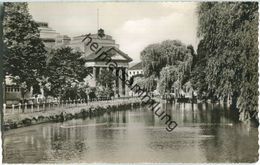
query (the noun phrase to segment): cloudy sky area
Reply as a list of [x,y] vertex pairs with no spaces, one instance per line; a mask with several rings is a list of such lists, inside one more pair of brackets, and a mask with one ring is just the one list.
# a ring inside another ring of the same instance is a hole
[[[197,4],[192,2],[166,2],[162,3],[156,2],[144,2],[132,3],[128,2],[122,3],[109,3],[105,2],[101,3],[88,3],[84,2],[74,3],[63,2],[55,3],[50,2],[48,3],[41,3],[33,2],[29,4],[29,10],[35,20],[48,22],[50,27],[57,31],[59,33],[69,35],[70,37],[89,33],[96,33],[98,24],[96,23],[99,22],[99,27],[104,29],[106,34],[112,35],[116,42],[120,45],[120,49],[133,58],[135,62],[140,61],[140,53],[147,45],[160,42],[167,39],[171,39],[172,40],[177,39],[186,44],[191,44],[196,48],[198,40],[196,37],[196,31],[197,23],[196,8]],[[97,9],[99,9],[99,21],[97,21]]]

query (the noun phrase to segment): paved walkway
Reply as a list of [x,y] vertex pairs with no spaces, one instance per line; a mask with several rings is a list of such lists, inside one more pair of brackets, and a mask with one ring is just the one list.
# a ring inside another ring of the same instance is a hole
[[105,108],[109,106],[114,106],[132,103],[141,102],[141,98],[129,98],[127,99],[121,99],[105,101],[96,101],[87,103],[83,103],[73,104],[75,103],[69,104],[54,104],[51,106],[46,106],[43,108],[37,108],[33,110],[29,109],[28,108],[26,112],[24,112],[23,113],[21,109],[6,109],[4,115],[4,122],[15,121],[20,121],[26,118],[30,118],[30,119],[34,118],[38,118],[40,116],[46,117],[50,116],[54,116],[62,113],[69,113],[73,115],[79,113],[82,109],[86,109],[87,111],[91,106],[93,109],[97,107],[101,107]]

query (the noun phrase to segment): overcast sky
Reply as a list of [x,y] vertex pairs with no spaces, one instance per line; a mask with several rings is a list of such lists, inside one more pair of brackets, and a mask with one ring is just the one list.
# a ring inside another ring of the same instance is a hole
[[[112,35],[112,36],[120,46],[120,49],[133,58],[135,62],[140,61],[140,53],[147,45],[160,42],[167,39],[171,39],[172,40],[177,39],[186,44],[191,44],[196,48],[198,40],[196,37],[197,22],[196,9],[197,4],[192,2],[166,2],[162,3],[156,2],[138,2],[110,3],[106,2],[100,3],[88,2],[79,2],[75,3],[63,2],[56,3],[48,2],[43,3],[33,2],[29,4],[29,9],[35,21],[44,21],[49,23],[49,26],[61,34],[72,36],[80,35],[90,33],[97,33],[98,21],[99,23],[99,27],[104,29],[106,34]],[[97,19],[97,9],[99,9],[99,22]]]

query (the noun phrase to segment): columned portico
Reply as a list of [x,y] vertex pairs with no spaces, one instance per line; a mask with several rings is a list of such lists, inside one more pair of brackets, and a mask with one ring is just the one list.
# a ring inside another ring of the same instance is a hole
[[107,66],[93,66],[93,80],[91,84],[90,82],[90,86],[95,87],[99,84],[95,83],[97,82],[98,77],[102,72],[102,70],[110,70],[113,74],[115,76],[114,85],[114,91],[116,95],[116,97],[121,96],[119,97],[126,96],[127,92],[127,86],[125,82],[126,79],[127,81],[127,77],[125,73],[127,73],[127,69],[126,67],[114,68],[111,71],[110,68]]
[[125,82],[127,79],[126,74],[129,66],[128,63],[133,60],[132,59],[122,52],[116,48],[112,47],[111,47],[107,53],[107,51],[103,51],[103,53],[109,54],[110,60],[104,59],[99,57],[103,55],[101,54],[91,54],[85,58],[86,62],[85,66],[89,68],[93,68],[93,73],[92,78],[87,79],[87,81],[91,87],[95,87],[99,84],[96,83],[99,75],[101,74],[102,70],[110,70],[113,74],[115,78],[113,86],[113,90],[115,95],[115,97],[122,97],[127,96],[127,86]]

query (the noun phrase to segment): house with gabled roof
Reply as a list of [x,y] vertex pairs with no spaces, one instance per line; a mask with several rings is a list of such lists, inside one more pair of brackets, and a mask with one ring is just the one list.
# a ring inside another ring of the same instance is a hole
[[133,77],[134,76],[143,75],[144,74],[142,66],[142,62],[139,62],[135,64],[129,68],[128,72],[129,78]]

